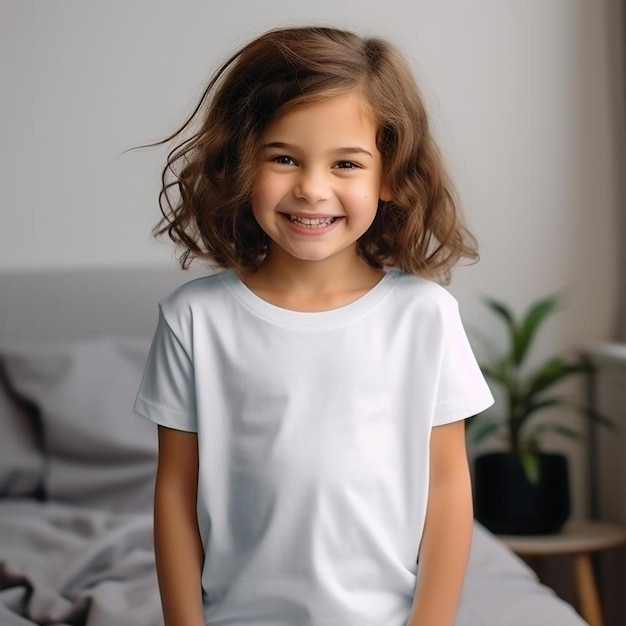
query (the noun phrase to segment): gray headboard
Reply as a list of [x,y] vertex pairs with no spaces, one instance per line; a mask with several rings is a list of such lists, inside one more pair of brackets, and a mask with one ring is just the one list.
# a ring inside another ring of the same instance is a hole
[[74,339],[110,335],[151,336],[156,326],[158,301],[179,285],[198,276],[210,273],[207,269],[182,270],[169,267],[129,268],[0,273],[0,344],[23,340]]

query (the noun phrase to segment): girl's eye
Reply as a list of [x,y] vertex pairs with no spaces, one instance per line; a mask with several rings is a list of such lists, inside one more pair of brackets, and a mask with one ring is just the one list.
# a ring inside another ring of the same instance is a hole
[[356,163],[348,161],[341,161],[336,164],[337,169],[356,169],[359,167]]
[[296,164],[294,159],[286,155],[278,155],[271,158],[271,161],[278,164],[283,165],[294,165]]

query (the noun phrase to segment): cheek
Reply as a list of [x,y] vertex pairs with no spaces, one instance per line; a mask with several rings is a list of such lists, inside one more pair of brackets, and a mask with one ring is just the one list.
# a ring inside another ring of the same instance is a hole
[[381,182],[381,176],[373,171],[370,176],[360,182],[358,191],[361,195],[362,199],[369,201],[374,201],[376,204],[380,198],[380,195],[382,191]]
[[252,204],[256,204],[260,207],[265,207],[268,205],[275,204],[285,194],[284,183],[279,177],[274,176],[270,173],[260,175],[251,195]]
[[258,220],[263,217],[265,207],[267,206],[268,202],[266,195],[265,188],[261,185],[257,184],[250,195],[250,205],[253,216]]
[[265,207],[271,199],[266,179],[261,178],[254,187],[250,197],[250,201],[253,212],[255,215]]
[[378,206],[379,198],[379,190],[377,185],[370,183],[362,185],[358,188],[353,189],[349,195],[349,199],[354,211],[360,214],[367,215],[376,210]]

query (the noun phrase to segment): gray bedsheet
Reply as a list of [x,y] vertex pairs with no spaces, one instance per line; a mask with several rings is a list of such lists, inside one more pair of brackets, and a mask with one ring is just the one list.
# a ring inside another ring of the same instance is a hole
[[[0,501],[0,626],[32,626],[37,623],[55,626],[158,626],[162,624],[153,557],[151,515],[142,513],[117,514],[65,505],[27,501]],[[552,591],[538,583],[533,573],[488,532],[476,524],[471,557],[456,626],[585,626],[572,607],[557,598]]]
[[32,501],[0,502],[0,625],[5,626],[23,626],[37,624],[79,626],[156,626],[162,623],[154,567],[150,514],[118,514]]

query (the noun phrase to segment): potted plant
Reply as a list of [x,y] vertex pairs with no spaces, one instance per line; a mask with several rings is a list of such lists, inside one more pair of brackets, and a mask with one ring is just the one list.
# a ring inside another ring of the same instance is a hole
[[533,303],[521,319],[517,319],[506,305],[493,299],[485,299],[486,306],[506,325],[508,339],[504,351],[494,353],[489,361],[481,364],[481,368],[496,397],[495,410],[471,419],[468,430],[470,443],[477,444],[491,437],[500,437],[503,450],[478,455],[474,464],[475,515],[478,520],[495,533],[506,534],[546,534],[558,532],[570,514],[570,496],[567,460],[563,454],[541,451],[540,444],[543,436],[550,432],[576,439],[580,434],[570,427],[537,419],[547,409],[562,407],[603,423],[610,423],[586,405],[573,402],[556,393],[555,388],[566,379],[588,373],[591,366],[584,361],[553,356],[531,370],[526,364],[532,343],[542,324],[558,307],[558,297],[553,295]]

